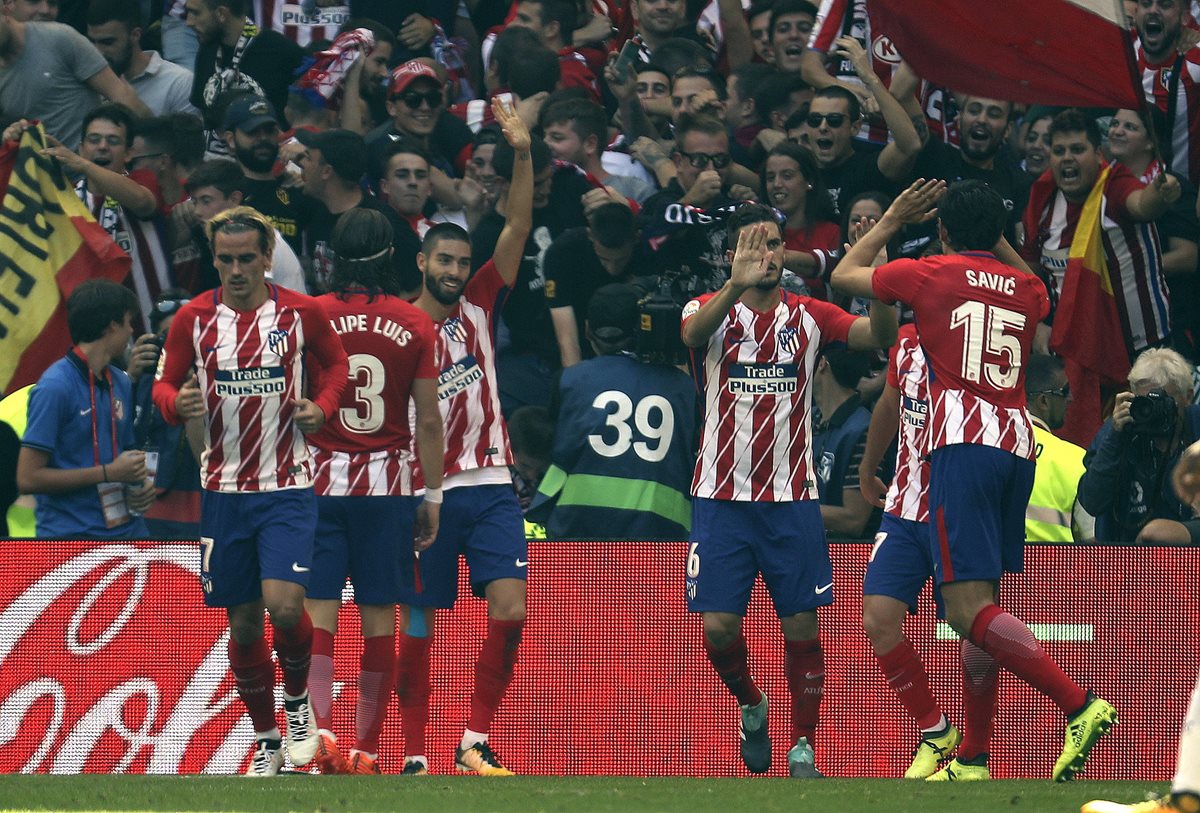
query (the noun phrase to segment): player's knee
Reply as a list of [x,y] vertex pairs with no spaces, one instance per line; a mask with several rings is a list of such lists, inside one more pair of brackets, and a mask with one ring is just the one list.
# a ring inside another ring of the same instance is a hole
[[728,616],[724,614],[704,614],[703,625],[705,637],[709,644],[718,649],[722,649],[732,644],[740,632],[741,626],[741,619],[736,616]]
[[264,636],[264,625],[260,615],[258,620],[250,619],[230,619],[230,634],[232,639],[239,644],[246,645],[253,643]]
[[299,623],[303,615],[304,610],[302,602],[281,601],[273,605],[268,605],[268,611],[273,627],[281,629],[290,629]]
[[902,621],[895,618],[891,613],[883,612],[867,603],[864,607],[863,616],[863,627],[868,638],[877,652],[883,652],[889,650],[899,643],[903,636],[902,629]]
[[495,620],[506,621],[524,622],[526,618],[526,608],[523,597],[505,597],[489,603],[489,617]]

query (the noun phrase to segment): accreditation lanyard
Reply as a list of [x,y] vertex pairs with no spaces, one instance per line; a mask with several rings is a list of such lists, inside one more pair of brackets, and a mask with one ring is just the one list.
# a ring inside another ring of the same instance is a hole
[[[101,482],[96,486],[106,527],[110,529],[118,527],[128,522],[130,517],[125,497],[125,489],[122,483]],[[76,347],[73,351],[79,359],[83,361],[88,370],[90,410],[94,465],[101,466],[97,416],[96,377],[85,357]],[[111,374],[106,365],[104,376],[108,386],[110,405],[109,413],[112,449],[112,456],[108,462],[114,462],[118,455],[117,427],[114,392]]]

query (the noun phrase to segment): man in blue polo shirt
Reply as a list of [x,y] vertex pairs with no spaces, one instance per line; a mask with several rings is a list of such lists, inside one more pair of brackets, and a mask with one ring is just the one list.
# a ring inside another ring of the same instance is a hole
[[22,493],[37,495],[36,519],[39,537],[130,538],[147,534],[140,515],[154,500],[154,486],[148,479],[144,452],[133,449],[133,392],[127,374],[111,362],[124,354],[133,332],[133,320],[141,318],[135,293],[109,280],[89,280],[78,286],[67,300],[67,320],[74,347],[43,374],[31,392],[26,426],[18,462],[17,482]]

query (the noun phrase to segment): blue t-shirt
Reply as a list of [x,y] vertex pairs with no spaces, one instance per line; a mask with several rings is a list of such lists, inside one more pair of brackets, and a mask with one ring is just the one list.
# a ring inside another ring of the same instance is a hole
[[[117,433],[117,454],[134,446],[132,385],[125,372],[110,365],[111,389],[103,377],[96,379],[94,416],[87,366],[73,351],[48,368],[31,391],[28,407],[27,425],[21,444],[48,453],[50,467],[58,469],[91,468],[99,463],[110,464],[115,459],[112,432],[114,414]],[[37,495],[36,521],[39,537],[76,537],[119,538],[146,535],[144,523],[139,516],[113,528],[106,528],[97,485],[91,485],[68,492]],[[97,443],[93,444],[93,420]]]

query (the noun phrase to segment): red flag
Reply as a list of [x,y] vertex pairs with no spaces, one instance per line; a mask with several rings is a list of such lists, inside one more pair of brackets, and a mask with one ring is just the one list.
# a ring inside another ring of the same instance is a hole
[[70,346],[64,303],[77,284],[89,278],[107,278],[120,283],[129,275],[131,259],[98,224],[68,184],[56,160],[39,154],[47,145],[41,124],[25,131],[17,145],[11,142],[0,145],[0,391],[7,393],[31,383]]
[[957,91],[1001,100],[1070,106],[1139,108],[1142,103],[1131,39],[1120,0],[1009,0],[985,3],[973,0],[870,0],[871,22],[893,41],[905,59],[922,78]]

